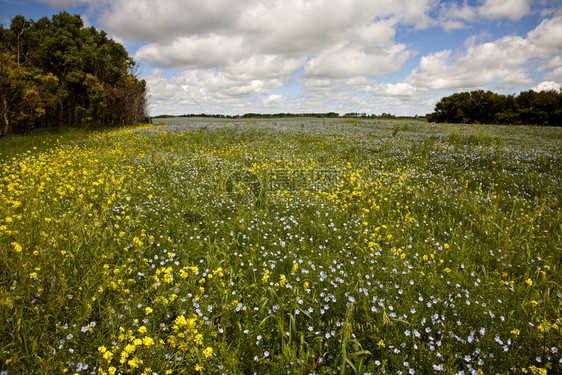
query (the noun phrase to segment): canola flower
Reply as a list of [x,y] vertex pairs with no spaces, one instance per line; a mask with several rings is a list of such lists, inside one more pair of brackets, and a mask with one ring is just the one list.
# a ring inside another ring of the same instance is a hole
[[[34,372],[37,357],[45,358],[38,372],[55,373],[137,374],[210,373],[338,372],[379,373],[556,373],[561,371],[560,334],[561,315],[560,266],[559,237],[562,160],[558,129],[455,127],[420,123],[309,121],[275,122],[193,121],[186,125],[133,128],[95,134],[80,142],[40,152],[23,154],[2,164],[0,176],[0,253],[3,264],[0,282],[1,368],[10,373]],[[248,169],[262,181],[262,194],[252,202],[235,200],[225,187],[230,175],[238,169]],[[329,170],[333,181],[314,181],[313,170]],[[290,180],[276,180],[277,186],[266,186],[273,171]]]

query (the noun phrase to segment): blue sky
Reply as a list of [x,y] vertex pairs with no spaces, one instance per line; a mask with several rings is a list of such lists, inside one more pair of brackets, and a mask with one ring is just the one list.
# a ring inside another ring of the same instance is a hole
[[72,14],[80,14],[86,24],[102,29],[123,45],[139,64],[139,76],[147,81],[149,92],[149,110],[152,115],[167,114],[201,113],[201,105],[207,113],[238,114],[252,112],[270,113],[285,112],[338,112],[393,113],[399,115],[421,115],[431,112],[439,98],[455,92],[482,89],[508,94],[528,90],[558,89],[562,82],[562,8],[560,0],[341,0],[84,0],[0,0],[0,21],[6,26],[17,13],[35,20],[65,10]]

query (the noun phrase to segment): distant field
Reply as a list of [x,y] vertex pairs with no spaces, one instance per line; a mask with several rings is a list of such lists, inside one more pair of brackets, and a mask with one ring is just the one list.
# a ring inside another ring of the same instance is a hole
[[375,121],[342,119],[223,120],[165,118],[167,124],[124,129],[78,137],[61,135],[41,146],[41,138],[21,139],[19,147],[0,142],[0,373],[159,374],[382,374],[524,374],[562,374],[562,272],[562,128],[444,125],[412,121]]

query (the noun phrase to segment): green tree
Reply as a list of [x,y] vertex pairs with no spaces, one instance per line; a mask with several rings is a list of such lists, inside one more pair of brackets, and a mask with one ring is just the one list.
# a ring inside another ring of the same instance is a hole
[[0,70],[2,90],[1,99],[2,135],[14,131],[27,131],[39,126],[51,125],[88,127],[94,125],[119,125],[142,121],[146,116],[146,82],[137,78],[134,61],[130,58],[123,46],[107,37],[106,33],[91,27],[85,29],[81,17],[62,12],[50,18],[44,17],[35,22],[18,15],[13,18],[9,29],[0,26],[0,51],[2,55],[2,66]]
[[46,113],[46,109],[54,97],[53,93],[56,89],[58,83],[58,79],[50,73],[44,75],[40,70],[30,67],[18,66],[17,59],[14,55],[2,51],[0,58],[0,91],[2,127],[0,135],[5,135],[12,132],[12,123],[20,127],[19,131],[28,129],[22,129],[25,125],[32,126],[34,120],[43,118]]
[[435,112],[427,115],[428,121],[433,122],[460,123],[514,124],[544,125],[555,126],[562,126],[562,89],[558,91],[548,91],[536,92],[532,90],[522,92],[517,96],[510,95],[506,96],[497,94],[490,91],[476,90],[477,91],[456,93],[441,99],[435,106]]

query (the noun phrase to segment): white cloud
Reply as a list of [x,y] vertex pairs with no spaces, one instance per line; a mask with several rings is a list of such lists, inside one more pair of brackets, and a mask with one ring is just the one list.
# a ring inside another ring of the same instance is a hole
[[[173,81],[164,79],[159,72],[153,72],[143,78],[147,81],[149,100],[148,110],[151,115],[160,114],[181,114],[191,112],[200,112],[200,109],[192,101],[189,96],[173,83]],[[189,93],[189,87],[183,87]]]
[[[39,0],[55,6],[89,4],[88,16],[113,37],[125,44],[140,46],[133,57],[138,61],[152,63],[152,59],[177,72],[174,77],[190,95],[204,103],[208,112],[232,113],[238,111],[258,112],[257,108],[277,109],[283,112],[337,110],[351,112],[375,92],[375,99],[366,106],[365,111],[409,114],[429,112],[437,99],[430,90],[461,90],[478,88],[513,89],[544,85],[562,81],[562,15],[555,0],[451,0],[272,0]],[[487,34],[464,36],[466,43],[440,50],[441,40],[430,41],[417,45],[417,37],[437,30],[456,31],[448,35],[447,40],[454,40],[455,35],[497,20],[511,24],[530,14],[546,18],[532,32],[501,36],[495,40]],[[153,72],[146,77],[151,96],[150,111],[182,113],[199,111],[189,97],[160,73]],[[418,65],[400,82],[380,83],[377,76],[394,72],[414,55],[417,48],[425,49]],[[290,84],[290,89],[276,90]],[[427,33],[421,29],[435,28]]]
[[346,81],[346,85],[359,92],[365,92],[372,93],[379,96],[411,97],[422,93],[426,93],[427,89],[421,89],[405,82],[400,82],[395,84],[389,83],[380,83],[375,80],[370,80],[364,77],[358,77]]
[[179,75],[178,82],[196,90],[199,97],[212,97],[218,99],[229,97],[243,96],[266,95],[272,90],[283,86],[287,82],[278,78],[266,79],[240,80],[234,79],[222,71],[218,71],[213,69],[196,69],[186,71]]
[[[228,32],[190,34],[186,29],[185,35],[174,37],[169,40],[151,43],[140,48],[135,55],[136,60],[155,59],[168,67],[185,68],[205,68],[220,67],[234,79],[260,79],[291,74],[302,67],[307,56],[313,56],[304,67],[306,74],[336,78],[378,74],[393,71],[410,56],[404,45],[394,43],[395,27],[398,21],[396,17],[372,19],[378,15],[385,15],[393,12],[390,0],[381,3],[375,8],[371,1],[360,0],[350,1],[338,7],[332,6],[326,1],[303,2],[296,0],[256,3],[254,8],[241,11],[235,28]],[[411,6],[411,0],[403,0],[403,6]]]
[[195,68],[219,66],[231,60],[238,59],[248,53],[243,46],[244,41],[239,37],[232,37],[214,34],[209,34],[198,36],[181,36],[165,44],[151,43],[140,48],[135,55],[135,59],[145,59],[149,61],[153,59],[169,67],[180,68]]
[[441,1],[437,23],[447,32],[458,29],[465,29],[474,24],[481,23],[483,19],[497,20],[508,19],[513,21],[517,21],[531,13],[531,6],[532,0],[480,0],[478,5],[472,5],[468,3],[468,0],[464,0],[461,4],[453,1]]
[[543,65],[538,68],[537,71],[541,72],[542,71],[546,71],[562,67],[562,55],[555,55],[545,61]]
[[397,44],[384,48],[368,48],[359,44],[340,44],[326,50],[306,63],[304,70],[305,75],[333,78],[346,78],[360,76],[367,76],[388,73],[394,71],[405,62],[408,58],[409,53],[405,52],[405,46]]
[[258,98],[281,86],[285,83],[277,79],[265,80],[239,81],[230,80],[223,73],[208,69],[195,69],[174,75],[174,80],[178,83],[179,87],[171,80],[163,78],[162,72],[154,71],[145,77],[149,91],[150,98],[149,103],[149,113],[153,115],[165,113],[170,114],[197,113],[205,111],[209,113],[241,113],[255,111],[256,106],[263,105],[263,100]]
[[306,91],[311,92],[327,92],[341,86],[345,82],[341,79],[334,79],[315,77],[306,77],[303,81],[303,86]]
[[398,21],[396,18],[390,18],[386,19],[378,20],[376,22],[372,22],[361,28],[356,31],[356,38],[360,43],[368,46],[373,45],[387,45],[393,42],[396,32],[395,28]]
[[361,12],[362,1],[353,0],[344,2],[335,6],[326,1],[313,1],[286,0],[282,1],[266,1],[254,4],[241,14],[238,22],[239,30],[246,35],[253,45],[267,53],[271,53],[287,55],[298,55],[316,53],[326,47],[345,38],[346,32],[360,24],[368,22],[371,12]]
[[267,105],[274,104],[279,104],[285,101],[286,101],[287,98],[285,96],[281,95],[273,94],[264,99],[264,104],[269,104]]
[[562,83],[562,66],[558,66],[552,71],[544,75],[544,79],[558,82]]
[[535,29],[528,33],[528,38],[530,42],[537,46],[558,51],[562,51],[562,16],[558,16],[553,18],[543,20]]
[[468,27],[467,23],[474,22],[478,16],[478,12],[477,8],[468,4],[466,0],[462,5],[455,2],[444,2],[440,4],[439,24],[447,32],[457,29],[463,29]]
[[395,84],[385,84],[382,90],[381,89],[381,94],[392,96],[414,96],[419,93],[419,89],[408,83],[402,82]]
[[406,81],[420,87],[436,90],[480,88],[484,86],[491,85],[501,88],[519,87],[529,85],[532,81],[525,66],[530,60],[545,53],[529,43],[526,39],[516,36],[506,36],[495,41],[469,46],[464,54],[455,57],[450,49],[426,55],[422,58],[418,67],[414,69]]
[[304,66],[304,76],[314,76],[330,78],[347,78],[382,74],[394,71],[406,61],[411,54],[404,45],[394,41],[397,18],[388,18],[370,23],[349,33],[347,40],[333,45],[310,59]]
[[444,12],[446,16],[450,18],[459,19],[465,21],[472,22],[476,20],[478,11],[475,7],[469,5],[466,0],[462,5],[452,2],[448,2],[444,3]]
[[434,23],[429,14],[433,8],[434,8],[439,4],[439,0],[398,0],[394,2],[399,10],[396,14],[400,14],[404,23],[413,25],[417,28],[421,29],[429,27]]
[[484,16],[490,19],[498,19],[507,18],[516,21],[530,13],[531,7],[531,0],[485,0],[481,7],[479,8],[479,12]]
[[548,91],[553,90],[558,91],[560,90],[562,86],[560,83],[552,81],[543,81],[533,88],[533,90],[538,92],[543,91]]
[[458,29],[463,29],[468,28],[470,24],[478,23],[482,21],[482,17],[493,20],[508,19],[513,21],[517,21],[531,12],[531,0],[480,0],[480,5],[469,5],[468,0],[464,0],[462,4],[452,1],[442,1],[440,4],[440,10],[438,20],[438,24],[447,32]]
[[236,26],[237,16],[243,7],[243,2],[224,0],[187,1],[183,0],[114,0],[105,6],[100,17],[101,23],[115,34],[132,41],[157,41],[166,43],[171,39],[181,36],[195,36],[201,34],[232,30]]
[[224,70],[227,75],[233,79],[238,80],[270,79],[277,77],[285,77],[290,75],[299,69],[304,62],[304,58],[298,58],[284,57],[276,55],[255,55],[245,59],[233,62],[224,66]]

